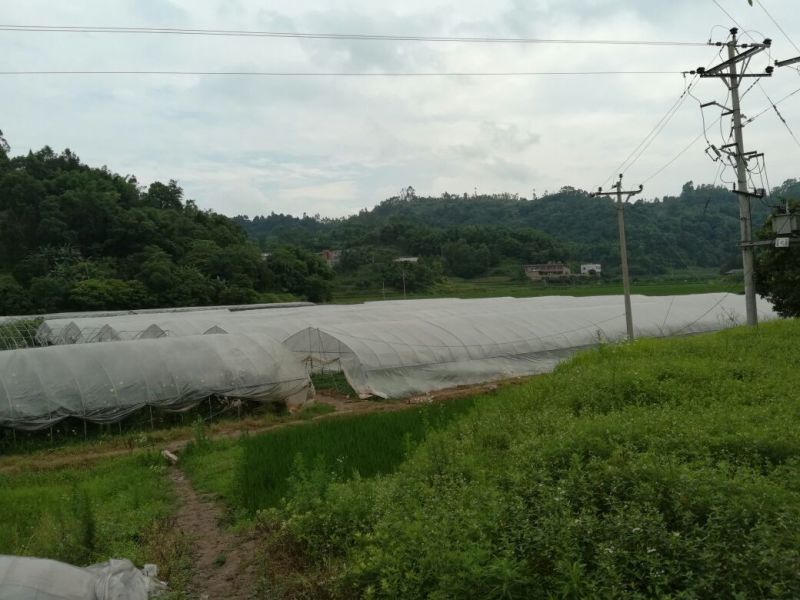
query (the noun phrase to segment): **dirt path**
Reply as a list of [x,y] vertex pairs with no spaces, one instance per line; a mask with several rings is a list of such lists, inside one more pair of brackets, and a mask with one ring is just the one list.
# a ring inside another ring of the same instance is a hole
[[258,581],[258,541],[254,534],[235,534],[230,532],[221,524],[225,514],[210,495],[199,494],[192,486],[187,476],[178,467],[170,467],[169,477],[176,491],[178,506],[175,525],[190,541],[194,556],[191,597],[203,600],[249,600],[254,597]]
[[[333,412],[316,416],[310,419],[299,419],[267,423],[254,418],[243,421],[224,421],[216,423],[208,434],[209,439],[220,439],[238,437],[244,432],[259,433],[290,426],[299,426],[317,420],[378,412],[405,410],[421,404],[445,401],[495,390],[502,383],[460,387],[444,390],[423,396],[401,400],[351,400],[318,393],[315,402],[334,406]],[[152,445],[143,447],[114,445],[110,447],[99,443],[77,447],[67,447],[30,454],[19,454],[0,457],[0,474],[12,474],[34,470],[47,470],[74,467],[87,467],[96,461],[122,456],[146,449],[181,451],[192,438],[192,432],[188,428],[177,437],[167,440],[155,441]],[[113,440],[113,444],[119,444],[121,440]]]

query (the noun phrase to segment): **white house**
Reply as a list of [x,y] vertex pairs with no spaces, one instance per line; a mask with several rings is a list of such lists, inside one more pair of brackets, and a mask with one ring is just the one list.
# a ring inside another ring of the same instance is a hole
[[589,263],[585,264],[581,264],[580,271],[582,275],[600,275],[602,271],[601,268],[601,264]]

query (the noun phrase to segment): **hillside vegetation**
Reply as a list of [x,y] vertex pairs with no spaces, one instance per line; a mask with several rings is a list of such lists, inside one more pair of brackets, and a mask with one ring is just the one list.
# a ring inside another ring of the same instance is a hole
[[[553,261],[602,263],[605,274],[616,274],[619,262],[616,212],[609,198],[591,198],[586,191],[567,187],[531,201],[506,194],[470,197],[446,194],[440,197],[419,197],[407,189],[402,196],[385,200],[371,210],[343,219],[297,218],[285,215],[235,219],[264,247],[290,240],[311,249],[335,248],[343,251],[339,272],[345,276],[386,279],[386,285],[395,285],[397,267],[392,268],[391,259],[401,255],[420,256],[429,270],[451,276],[472,277],[483,275],[510,262],[517,265],[516,273],[521,276],[520,264]],[[654,275],[697,267],[727,270],[741,266],[736,240],[739,236],[738,204],[728,189],[688,182],[679,196],[632,203],[626,210],[626,227],[633,275]],[[774,191],[776,195],[799,194],[800,185],[792,179]],[[754,225],[760,227],[767,215],[767,207],[756,202],[753,207]]]
[[[141,186],[134,177],[84,165],[72,151],[56,153],[48,147],[13,158],[0,146],[0,314],[29,314],[77,310],[119,310],[153,307],[232,304],[298,299],[325,302],[337,294],[341,300],[385,297],[400,294],[487,296],[493,293],[529,296],[535,289],[523,274],[523,264],[558,261],[577,269],[582,262],[601,263],[604,280],[617,278],[619,261],[615,210],[609,198],[591,198],[586,192],[569,187],[530,201],[509,195],[417,197],[412,188],[354,216],[338,219],[277,215],[229,218],[209,210],[200,210],[175,181]],[[672,277],[709,280],[716,273],[738,267],[738,207],[727,189],[689,183],[678,196],[631,204],[626,212],[631,271],[634,278]],[[759,263],[761,287],[792,315],[797,303],[794,295],[797,252],[765,250]],[[800,197],[800,183],[791,179],[773,191],[776,197]],[[324,248],[341,252],[333,270],[318,254]],[[753,211],[756,227],[764,223],[768,210],[755,202]],[[482,292],[483,281],[497,283],[497,291]],[[713,281],[708,289],[728,289],[727,282]],[[419,262],[394,262],[400,256],[419,257]],[[580,284],[601,284],[599,278],[582,278]],[[457,289],[465,281],[478,284]]]
[[[551,374],[476,400],[473,410],[441,432],[432,432],[393,476],[342,479],[335,469],[302,469],[294,474],[292,489],[280,509],[259,513],[264,532],[272,536],[266,562],[272,587],[288,597],[461,598],[715,598],[800,597],[800,397],[800,375],[790,359],[800,331],[800,321],[790,321],[696,337],[608,346],[580,355]],[[277,552],[293,554],[292,567],[268,568]]]
[[200,210],[193,201],[184,198],[182,189],[173,181],[140,187],[134,177],[117,175],[104,168],[90,168],[68,149],[59,155],[48,148],[10,159],[0,146],[0,315],[73,310],[128,309],[147,307],[247,303],[279,298],[281,294],[323,300],[328,297],[331,272],[319,257],[298,248],[279,248],[266,261],[259,249],[231,219],[211,211]]

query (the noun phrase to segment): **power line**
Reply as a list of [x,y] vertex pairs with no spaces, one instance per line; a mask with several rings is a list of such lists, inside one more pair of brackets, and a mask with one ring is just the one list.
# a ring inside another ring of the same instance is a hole
[[681,96],[674,110],[663,121],[649,140],[629,163],[624,168],[623,173],[628,171],[641,157],[652,144],[653,142],[669,123],[682,105],[690,91],[691,87],[696,83],[696,80],[688,84],[688,85]]
[[[600,187],[605,186],[608,181],[613,177],[615,173],[621,172],[623,173],[630,169],[641,157],[678,111],[680,107],[685,100],[687,95],[689,95],[698,100],[691,92],[692,87],[698,82],[699,76],[696,75],[687,85],[685,81],[686,72],[683,72],[684,80],[684,90],[670,107],[667,111],[640,143],[634,149],[616,170],[602,183]],[[709,62],[708,66],[712,65],[716,57]],[[722,50],[720,49],[717,56],[721,54]]]
[[668,168],[701,139],[703,138],[709,129],[722,119],[720,116],[717,120],[712,123],[700,134],[696,137],[685,147],[677,153],[674,157],[652,174],[645,179],[642,183],[643,184],[648,182]]
[[625,159],[603,182],[599,187],[604,187],[615,174],[625,172],[622,170],[631,167],[629,163],[634,156],[641,148],[644,153],[643,147],[650,139],[650,143],[660,132],[660,127],[668,122],[679,108],[683,101],[691,85],[685,86],[683,91],[667,111],[648,133],[644,138],[631,152]]
[[705,42],[636,40],[608,40],[484,37],[393,35],[350,33],[324,33],[269,31],[200,29],[145,27],[73,26],[29,25],[0,24],[0,31],[48,33],[88,33],[177,35],[240,37],[346,40],[375,41],[449,42],[464,43],[554,44],[607,45],[686,46],[707,46]]
[[800,147],[800,142],[792,130],[788,123],[779,110],[776,105],[764,89],[763,86],[759,86],[762,92],[766,98],[770,103],[776,114],[780,120],[786,128],[789,133],[798,147]]
[[[717,7],[741,30],[743,29],[732,15],[716,0],[712,0]],[[753,39],[751,35],[744,30],[745,35]]]
[[749,124],[751,123],[774,107],[780,104],[786,100],[800,93],[800,87],[794,91],[788,94],[776,102],[766,107],[755,115],[747,120],[745,124]]
[[677,75],[681,71],[558,71],[494,72],[293,72],[271,71],[194,71],[172,70],[19,70],[17,71],[0,71],[0,76],[95,75],[154,75],[177,76],[246,76],[269,77],[503,77],[526,76],[597,76],[620,75]]
[[764,12],[778,29],[795,49],[796,51],[800,53],[800,47],[798,47],[788,35],[778,22],[773,17],[760,1],[761,0],[755,0],[758,5]]

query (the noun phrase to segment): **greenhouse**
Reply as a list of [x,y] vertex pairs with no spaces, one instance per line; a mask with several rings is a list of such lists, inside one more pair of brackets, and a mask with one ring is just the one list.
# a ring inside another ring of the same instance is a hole
[[306,370],[281,343],[268,337],[241,335],[217,335],[61,346],[0,352],[0,426],[24,430],[35,430],[47,427],[71,416],[95,423],[113,423],[147,406],[172,411],[185,410],[212,396],[223,396],[260,401],[281,401],[292,407],[302,405],[312,398],[313,390]]
[[[457,386],[550,372],[558,362],[582,349],[626,338],[625,318],[618,297],[599,298],[533,299],[496,303],[484,302],[484,311],[457,317],[445,316],[393,321],[355,322],[306,328],[285,340],[285,344],[312,370],[342,370],[353,388],[362,397],[396,398]],[[689,296],[659,297],[634,296],[633,303],[635,334],[640,337],[659,337],[707,332],[738,324],[744,309],[744,297],[727,294],[708,294]],[[758,306],[761,319],[775,318],[770,305],[761,299]]]
[[[560,361],[579,350],[627,337],[621,296],[578,297],[547,297],[532,298],[450,299],[379,302],[351,305],[296,306],[238,311],[224,309],[48,319],[42,323],[36,336],[53,347],[0,351],[0,424],[35,430],[71,415],[101,423],[117,420],[147,405],[180,411],[213,394],[303,402],[310,388],[308,372],[342,371],[358,395],[395,398],[447,388],[548,372]],[[744,322],[744,297],[727,293],[660,297],[633,296],[633,318],[636,337],[658,337],[714,331]],[[759,319],[776,318],[769,303],[759,299]]]

